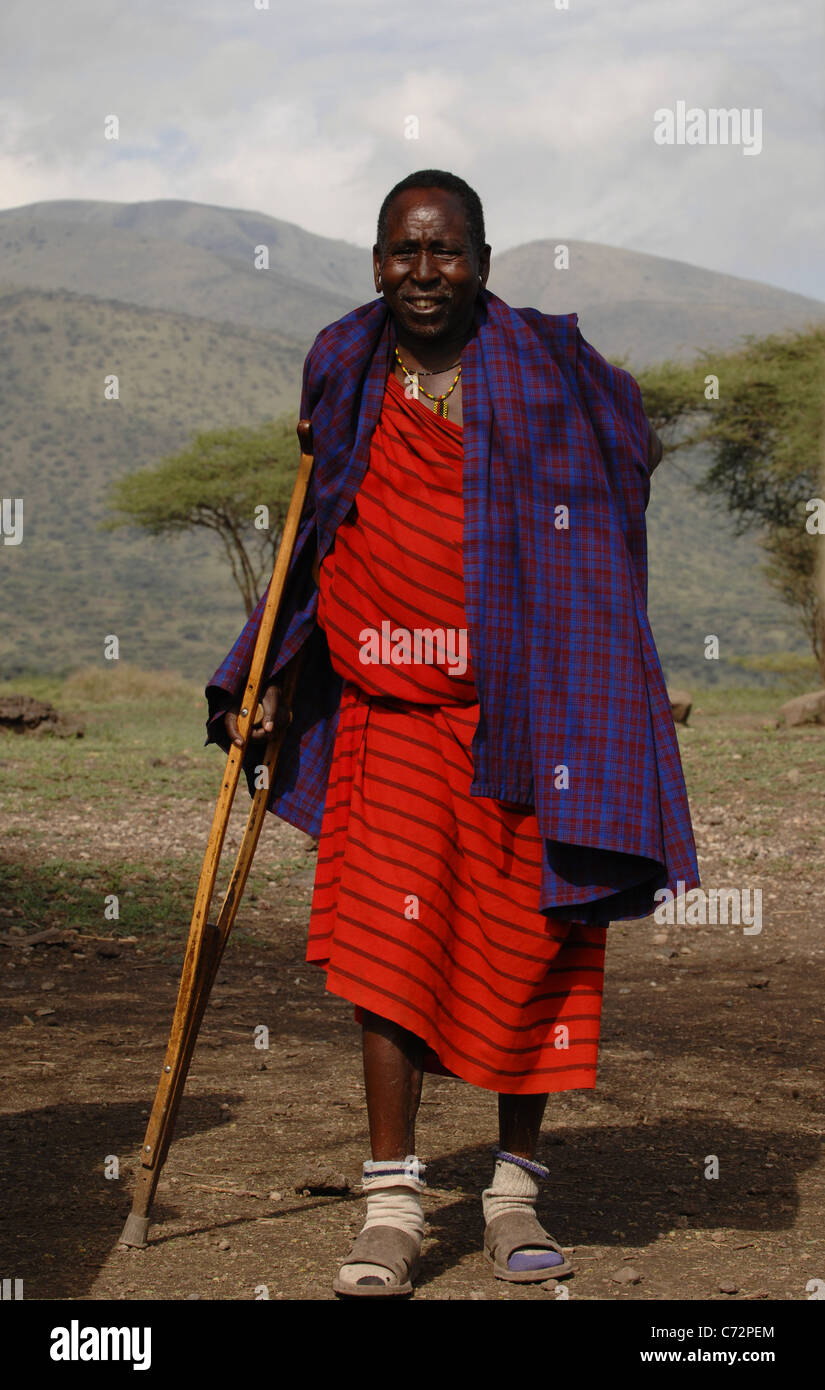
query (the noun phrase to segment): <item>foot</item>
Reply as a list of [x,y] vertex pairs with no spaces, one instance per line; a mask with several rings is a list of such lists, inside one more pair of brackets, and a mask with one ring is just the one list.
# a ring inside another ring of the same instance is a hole
[[402,1296],[412,1293],[414,1280],[419,1272],[421,1242],[401,1229],[393,1226],[372,1226],[357,1237],[333,1284],[335,1294],[347,1296]]
[[484,1254],[493,1265],[495,1277],[516,1282],[540,1281],[544,1279],[562,1277],[573,1272],[573,1267],[566,1259],[557,1241],[542,1228],[533,1210],[527,1207],[519,1212],[508,1211],[492,1218],[485,1227]]

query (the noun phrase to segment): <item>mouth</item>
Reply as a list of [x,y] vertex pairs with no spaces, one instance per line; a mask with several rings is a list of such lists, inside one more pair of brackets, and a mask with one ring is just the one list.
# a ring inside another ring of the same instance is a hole
[[444,296],[404,296],[404,302],[414,313],[423,314],[433,314],[439,311],[447,301]]

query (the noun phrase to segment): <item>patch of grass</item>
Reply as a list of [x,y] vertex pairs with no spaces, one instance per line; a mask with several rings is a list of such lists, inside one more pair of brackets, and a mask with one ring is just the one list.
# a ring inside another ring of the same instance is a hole
[[88,665],[72,672],[62,682],[61,697],[68,707],[103,705],[123,701],[152,703],[158,705],[189,703],[203,700],[203,690],[193,683],[185,681],[176,671],[148,670],[137,665],[118,660],[111,662],[102,661],[100,665]]
[[84,738],[33,737],[6,732],[0,735],[0,756],[6,764],[5,787],[21,810],[74,802],[117,805],[129,793],[169,799],[216,797],[225,754],[204,746],[207,708],[201,691],[177,677],[128,666],[102,674],[84,669],[61,681],[43,677],[40,682],[12,680],[0,687],[0,693],[28,693],[53,702],[61,713],[76,715],[85,721]]
[[[778,681],[774,686],[768,687],[728,685],[724,686],[690,687],[693,698],[691,720],[697,715],[730,715],[763,714],[768,718],[775,718],[780,706],[787,700],[800,693],[798,686],[794,681]],[[811,662],[812,672],[810,680],[804,689],[817,689],[816,668]]]
[[[15,916],[7,921],[30,930],[52,927],[76,928],[82,933],[175,943],[183,949],[190,921],[200,863],[190,856],[167,860],[120,862],[94,858],[81,863],[60,858],[46,859],[35,863],[11,858],[7,853],[0,862],[4,902],[13,904]],[[106,917],[107,898],[117,897],[118,918]]]

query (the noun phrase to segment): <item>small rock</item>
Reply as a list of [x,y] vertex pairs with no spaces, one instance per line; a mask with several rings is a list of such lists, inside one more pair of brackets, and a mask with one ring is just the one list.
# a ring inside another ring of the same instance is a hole
[[272,1202],[279,1202],[283,1200],[283,1194],[279,1191],[273,1191],[268,1194],[268,1200]]
[[762,989],[768,987],[770,983],[770,977],[758,977],[749,981],[748,980],[747,988]]
[[641,1274],[632,1266],[626,1265],[614,1272],[611,1276],[612,1281],[624,1285],[634,1285],[640,1283],[642,1278]]
[[711,1240],[715,1243],[719,1244],[724,1242],[726,1239],[726,1233],[722,1231],[716,1231],[711,1234]]
[[720,1283],[718,1287],[720,1292],[725,1294],[732,1295],[739,1292],[739,1287],[733,1281],[725,1281]]
[[343,1195],[350,1191],[350,1184],[346,1176],[341,1171],[323,1170],[318,1170],[314,1172],[304,1174],[295,1184],[295,1191],[302,1194],[315,1195]]
[[672,716],[675,723],[687,725],[688,719],[692,706],[692,695],[684,690],[669,690],[668,695]]
[[195,1301],[200,1300],[200,1295],[196,1293],[193,1293],[186,1296],[186,1301]]
[[798,696],[782,705],[778,713],[777,724],[792,727],[810,723],[825,724],[825,689]]
[[230,1250],[230,1241],[224,1238],[217,1242],[217,1248],[222,1251]]
[[661,945],[667,943],[668,939],[667,933],[661,932],[654,934],[652,939],[654,944]]

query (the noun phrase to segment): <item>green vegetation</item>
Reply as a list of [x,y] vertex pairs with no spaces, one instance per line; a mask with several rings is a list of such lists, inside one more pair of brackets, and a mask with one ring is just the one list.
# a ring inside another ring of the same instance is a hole
[[[819,529],[809,530],[807,503],[823,494],[822,447],[825,398],[825,329],[815,328],[804,333],[749,340],[746,347],[723,356],[705,351],[691,367],[668,361],[640,375],[646,408],[657,429],[677,450],[701,443],[710,447],[713,462],[696,485],[703,494],[721,500],[735,520],[736,534],[755,529],[768,560],[763,569],[771,585],[795,611],[825,680],[825,599],[819,582],[825,542]],[[705,397],[705,382],[711,375],[719,381],[718,399]]]
[[[33,673],[61,675],[94,664],[105,678],[104,638],[118,635],[122,662],[175,671],[202,689],[244,624],[245,606],[232,582],[221,538],[204,530],[152,537],[138,526],[105,531],[106,499],[122,480],[148,480],[161,460],[188,450],[192,435],[266,429],[266,422],[297,408],[303,350],[273,334],[61,292],[0,291],[0,405],[5,419],[4,495],[25,498],[24,544],[3,549],[4,622],[0,628],[0,670],[5,677]],[[667,453],[653,480],[648,517],[650,567],[649,612],[665,671],[671,684],[773,685],[771,673],[734,663],[781,652],[804,652],[806,643],[790,608],[771,588],[760,568],[760,548],[752,536],[736,535],[724,502],[701,496],[696,489],[713,461],[708,444]],[[285,442],[284,475],[272,478],[271,497],[255,497],[278,510],[299,456],[295,439],[291,476]],[[113,373],[119,377],[120,400],[104,401],[103,378]],[[704,660],[705,635],[719,635],[720,660]],[[644,376],[646,402],[655,418],[660,408]],[[272,542],[250,525],[247,539]],[[252,560],[263,567],[263,551]]]
[[[14,917],[3,922],[30,930],[69,925],[93,935],[129,936],[182,950],[225,758],[218,749],[203,746],[205,707],[198,688],[175,677],[123,667],[112,671],[106,685],[95,671],[79,671],[63,684],[54,677],[24,678],[0,686],[0,693],[33,693],[86,720],[86,737],[67,739],[0,734],[0,763],[3,773],[0,803],[2,904],[14,906]],[[689,793],[702,808],[729,805],[747,843],[746,853],[782,830],[787,807],[802,785],[811,807],[821,800],[825,731],[818,727],[776,729],[775,713],[790,690],[778,682],[775,690],[709,687],[696,691],[690,725],[678,733]],[[279,823],[269,816],[244,900],[261,913],[242,916],[237,932],[255,940],[255,922],[269,920],[274,912],[303,932],[309,856],[273,836]],[[250,799],[242,781],[231,820],[238,834],[244,825]],[[116,922],[103,920],[102,903],[112,892],[119,897],[120,914]],[[225,854],[220,881],[225,882],[231,857]]]
[[[95,661],[104,669],[103,642],[108,633],[118,634],[122,659],[148,667],[171,667],[203,685],[244,623],[243,607],[228,580],[225,553],[218,537],[151,538],[135,529],[114,534],[100,531],[109,486],[185,446],[193,431],[254,426],[297,406],[303,350],[273,335],[150,310],[66,294],[16,291],[0,295],[0,407],[4,420],[3,496],[24,498],[24,543],[2,548],[4,621],[0,627],[0,669],[5,676],[34,671],[62,674]],[[104,401],[104,378],[112,373],[119,377],[120,400]],[[294,469],[300,452],[294,439]]]
[[217,533],[225,549],[233,579],[240,592],[247,615],[251,614],[272,572],[293,487],[295,470],[295,430],[292,416],[257,427],[196,433],[190,447],[157,465],[121,479],[111,488],[111,504],[122,516],[102,524],[106,530],[129,524],[140,527],[154,537],[175,536],[200,528]]

